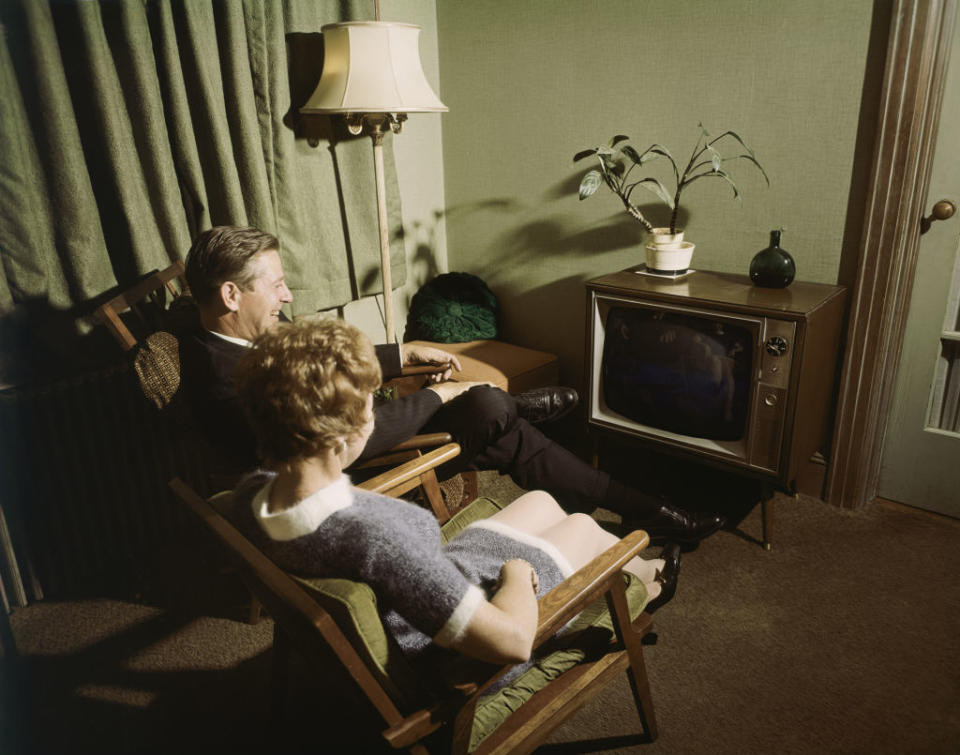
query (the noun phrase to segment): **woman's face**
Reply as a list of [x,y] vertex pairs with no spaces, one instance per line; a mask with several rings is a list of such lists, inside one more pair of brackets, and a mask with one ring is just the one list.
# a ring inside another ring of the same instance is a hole
[[369,394],[366,401],[365,412],[367,416],[367,420],[363,426],[354,434],[345,439],[345,448],[340,452],[341,468],[348,468],[361,454],[374,428],[373,399],[372,394]]

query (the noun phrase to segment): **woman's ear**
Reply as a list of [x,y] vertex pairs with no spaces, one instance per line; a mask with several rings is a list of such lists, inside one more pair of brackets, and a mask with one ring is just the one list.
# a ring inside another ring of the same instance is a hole
[[338,456],[342,455],[347,449],[347,441],[341,437],[337,438],[335,446],[335,454]]

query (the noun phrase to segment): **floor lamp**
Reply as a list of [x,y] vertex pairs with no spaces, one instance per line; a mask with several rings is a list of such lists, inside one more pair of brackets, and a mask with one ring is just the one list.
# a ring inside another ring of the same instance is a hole
[[373,139],[374,160],[380,241],[385,323],[387,342],[395,342],[388,223],[382,148],[383,136],[388,130],[398,134],[409,112],[443,112],[449,110],[438,98],[426,80],[420,60],[418,42],[420,27],[402,23],[378,21],[348,22],[324,25],[321,29],[324,41],[324,63],[320,80],[312,96],[300,110],[301,114],[342,114],[349,132],[358,136],[366,129]]

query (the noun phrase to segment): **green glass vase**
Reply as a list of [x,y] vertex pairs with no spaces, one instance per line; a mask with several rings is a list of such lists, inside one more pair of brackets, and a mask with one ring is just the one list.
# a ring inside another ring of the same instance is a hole
[[782,288],[788,286],[794,279],[796,271],[795,263],[791,255],[779,246],[781,234],[781,230],[772,230],[770,234],[770,245],[756,254],[751,262],[749,271],[750,277],[755,286],[773,288]]

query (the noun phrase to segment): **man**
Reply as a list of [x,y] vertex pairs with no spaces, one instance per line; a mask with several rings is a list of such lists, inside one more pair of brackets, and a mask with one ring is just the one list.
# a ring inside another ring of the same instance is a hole
[[[445,472],[467,469],[494,469],[510,475],[524,489],[544,489],[552,493],[568,511],[590,511],[599,506],[621,513],[633,526],[645,529],[653,536],[691,543],[714,532],[725,522],[721,516],[689,513],[624,486],[547,438],[532,423],[553,420],[570,411],[577,402],[576,392],[567,388],[550,388],[513,396],[485,384],[446,381],[460,365],[456,357],[440,349],[390,345],[376,347],[385,379],[398,375],[402,365],[451,362],[452,368],[433,377],[434,383],[410,395],[375,406],[375,427],[360,459],[377,455],[419,432],[449,432],[461,446],[461,454]],[[235,465],[236,472],[251,469],[257,464],[255,441],[239,407],[232,375],[237,362],[254,337],[280,323],[282,305],[293,300],[286,284],[275,237],[253,228],[220,226],[199,234],[186,260],[186,277],[200,314],[199,326],[181,339],[181,371],[185,398],[212,445]]]

